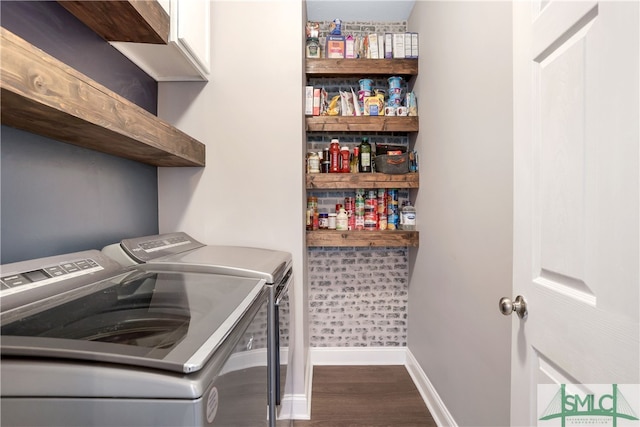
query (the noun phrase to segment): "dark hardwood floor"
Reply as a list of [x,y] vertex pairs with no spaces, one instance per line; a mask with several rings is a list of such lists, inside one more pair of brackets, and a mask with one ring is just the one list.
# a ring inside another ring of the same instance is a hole
[[437,427],[433,419],[406,369],[404,366],[315,366],[313,374],[311,420],[307,421],[296,420],[293,427],[379,427],[383,426],[404,427]]

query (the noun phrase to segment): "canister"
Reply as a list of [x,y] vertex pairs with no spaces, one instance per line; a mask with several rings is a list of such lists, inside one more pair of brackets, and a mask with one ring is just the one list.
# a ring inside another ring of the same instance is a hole
[[336,220],[337,214],[332,212],[330,213],[328,213],[328,229],[331,230],[335,230],[336,228]]

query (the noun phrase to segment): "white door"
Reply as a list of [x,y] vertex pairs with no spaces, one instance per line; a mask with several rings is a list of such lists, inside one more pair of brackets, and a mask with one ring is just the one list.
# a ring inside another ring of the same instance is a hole
[[[572,388],[588,396],[593,384],[640,384],[639,308],[640,304],[640,202],[639,95],[640,91],[639,34],[640,11],[638,1],[540,2],[517,1],[514,5],[514,268],[513,296],[522,295],[527,303],[528,315],[524,320],[513,314],[511,421],[513,425],[543,425],[541,408],[553,402],[538,402],[539,384],[581,384]],[[637,402],[630,402],[633,412],[637,415]],[[589,407],[585,400],[579,406]]]

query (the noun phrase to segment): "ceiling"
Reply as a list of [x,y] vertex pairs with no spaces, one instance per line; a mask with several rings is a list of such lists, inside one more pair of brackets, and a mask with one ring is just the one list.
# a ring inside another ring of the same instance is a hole
[[306,0],[307,10],[307,19],[311,21],[331,21],[338,18],[344,21],[363,21],[388,22],[407,21],[415,4],[415,0]]

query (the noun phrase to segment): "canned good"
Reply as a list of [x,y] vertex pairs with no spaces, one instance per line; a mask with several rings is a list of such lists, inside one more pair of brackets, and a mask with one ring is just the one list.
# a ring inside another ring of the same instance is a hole
[[371,212],[373,213],[365,213],[364,218],[364,230],[373,231],[377,229],[377,216],[375,212]]
[[378,217],[378,229],[381,230],[386,230],[387,228],[387,215],[383,214],[380,214]]
[[357,189],[356,194],[354,208],[355,206],[355,216],[354,225],[355,230],[363,230],[364,228],[365,201],[364,198],[364,189]]
[[399,219],[398,196],[398,189],[387,189],[387,229],[392,230],[399,229]]
[[377,211],[379,215],[382,214],[386,215],[387,213],[387,193],[386,189],[378,189],[377,196]]
[[355,228],[355,198],[353,197],[345,197],[345,209],[347,213],[348,217],[348,230],[354,230]]

